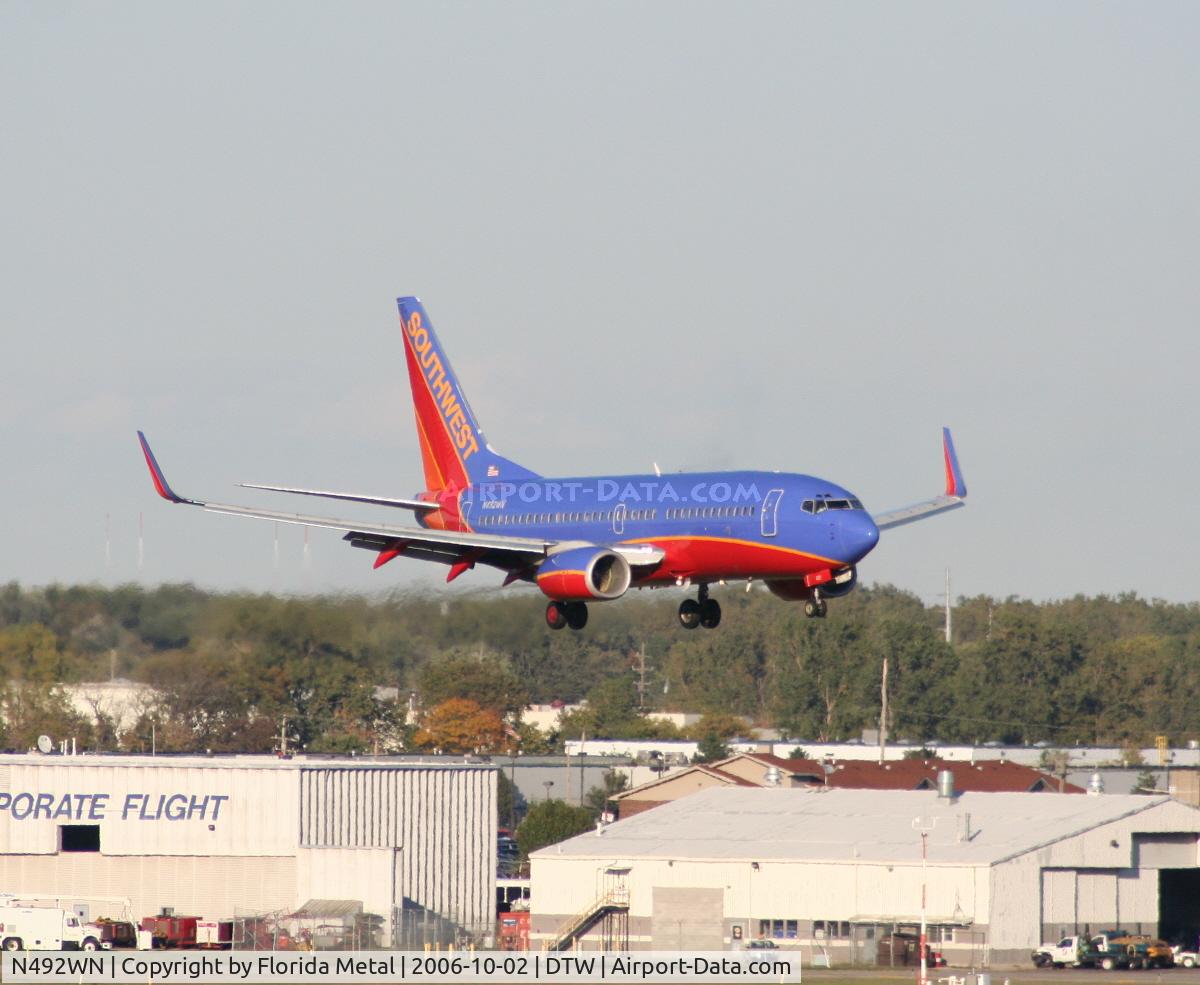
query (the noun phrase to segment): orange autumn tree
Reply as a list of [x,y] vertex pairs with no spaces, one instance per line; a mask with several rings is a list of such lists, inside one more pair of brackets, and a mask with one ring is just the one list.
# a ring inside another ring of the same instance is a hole
[[471,699],[451,698],[429,709],[422,715],[420,727],[413,736],[413,743],[417,748],[446,753],[494,752],[506,749],[509,739],[504,723],[497,711],[482,707]]

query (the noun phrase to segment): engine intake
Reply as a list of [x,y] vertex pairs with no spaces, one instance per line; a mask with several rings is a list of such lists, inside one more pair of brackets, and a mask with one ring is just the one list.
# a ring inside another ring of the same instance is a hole
[[536,577],[537,585],[547,596],[560,601],[612,600],[621,597],[629,588],[632,578],[630,566],[622,556],[610,550],[593,547],[581,547],[562,551],[550,556],[540,565]]

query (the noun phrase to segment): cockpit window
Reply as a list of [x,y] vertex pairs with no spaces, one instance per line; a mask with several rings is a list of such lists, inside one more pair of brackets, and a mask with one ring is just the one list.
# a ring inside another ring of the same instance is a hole
[[863,504],[857,499],[837,499],[822,496],[815,499],[807,499],[802,502],[801,509],[805,512],[811,514],[818,514],[828,510],[864,510]]

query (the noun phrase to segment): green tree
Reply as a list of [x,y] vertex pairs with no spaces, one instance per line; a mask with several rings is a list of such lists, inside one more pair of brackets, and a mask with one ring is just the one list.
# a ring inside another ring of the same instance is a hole
[[721,739],[727,739],[747,736],[747,722],[739,716],[716,712],[703,715],[699,721],[683,730],[685,737],[695,739],[701,739],[708,736],[714,735]]
[[1139,773],[1135,781],[1134,792],[1140,794],[1152,794],[1158,792],[1158,784],[1159,780],[1158,776],[1153,769],[1147,768],[1143,768]]
[[585,805],[594,820],[607,811],[608,802],[612,796],[623,791],[628,788],[628,778],[625,774],[615,770],[607,770],[603,777],[603,785],[590,788],[585,795]]
[[502,768],[498,774],[497,805],[497,819],[499,827],[505,827],[514,831],[528,806],[524,797]]
[[693,757],[692,762],[700,764],[713,762],[727,758],[730,754],[730,749],[717,733],[708,733],[699,740],[696,753]]
[[23,752],[36,747],[39,736],[47,735],[56,743],[65,740],[75,740],[76,748],[87,750],[93,747],[93,731],[90,723],[72,708],[69,701],[59,686],[36,683],[12,683],[0,693],[0,717],[3,721],[3,744],[7,750]]
[[531,806],[516,831],[516,838],[522,857],[526,858],[535,851],[592,829],[593,825],[592,813],[588,808],[570,805],[558,799],[538,801]]
[[423,703],[432,706],[453,698],[461,698],[475,701],[481,707],[496,709],[502,716],[516,714],[527,702],[527,690],[506,661],[488,656],[455,654],[431,659],[418,674],[418,687]]

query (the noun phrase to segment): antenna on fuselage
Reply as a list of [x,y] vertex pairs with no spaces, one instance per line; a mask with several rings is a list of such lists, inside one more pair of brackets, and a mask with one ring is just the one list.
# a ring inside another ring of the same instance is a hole
[[661,470],[657,462],[652,462],[655,473],[657,477],[661,477]]

